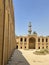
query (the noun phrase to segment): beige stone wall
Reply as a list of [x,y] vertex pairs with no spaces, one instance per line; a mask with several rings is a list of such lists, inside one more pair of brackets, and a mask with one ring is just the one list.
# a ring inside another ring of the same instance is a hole
[[9,58],[10,58],[12,53],[15,48],[16,44],[15,35],[15,30],[14,23],[15,25],[14,20],[14,13],[12,0],[0,0],[0,65],[5,65],[7,62]]
[[2,56],[3,46],[3,31],[4,21],[3,23],[4,17],[4,5],[3,0],[0,0],[0,65],[3,65],[1,64],[2,62],[2,57],[3,55]]
[[[45,50],[46,48],[46,46],[48,46],[48,50],[49,48],[49,37],[45,37],[39,36],[41,37],[37,37],[36,40],[37,40],[36,43],[36,49],[39,49],[40,46],[40,49],[43,49],[43,46]],[[40,42],[39,43],[38,38],[40,38]],[[46,43],[46,38],[48,41]],[[43,43],[42,40],[42,39],[44,39]],[[46,45],[46,44],[47,44],[47,45]]]
[[[49,36],[43,36],[31,35],[28,36],[28,35],[25,36],[18,36],[18,38],[16,38],[16,41],[19,40],[17,43],[18,43],[17,46],[18,44],[18,49],[25,49],[29,49],[29,44],[30,46],[29,40],[31,37],[33,41],[33,38],[35,38],[35,43],[34,41],[35,45],[35,49],[49,49]],[[22,39],[24,40],[20,41],[22,37]],[[25,39],[26,37],[26,42],[24,41]],[[37,40],[40,39],[40,41]],[[42,41],[43,38],[44,41]],[[30,43],[32,44],[34,42]],[[32,47],[33,50],[33,47],[31,44]],[[46,41],[47,38],[47,43]],[[21,48],[21,47],[22,47],[23,48]],[[25,47],[26,47],[27,48],[25,48]]]

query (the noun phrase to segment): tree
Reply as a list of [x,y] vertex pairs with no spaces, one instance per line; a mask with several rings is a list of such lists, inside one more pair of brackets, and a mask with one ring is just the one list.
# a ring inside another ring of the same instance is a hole
[[37,35],[36,31],[35,31],[32,33]]

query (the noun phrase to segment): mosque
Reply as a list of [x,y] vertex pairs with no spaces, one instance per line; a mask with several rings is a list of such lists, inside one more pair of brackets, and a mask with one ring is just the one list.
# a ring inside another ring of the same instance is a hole
[[16,48],[21,49],[49,49],[49,36],[38,36],[36,32],[33,32],[33,35],[32,32],[32,26],[30,21],[28,27],[28,33],[30,34],[23,36],[25,35],[21,36],[16,36],[16,44],[17,44]]

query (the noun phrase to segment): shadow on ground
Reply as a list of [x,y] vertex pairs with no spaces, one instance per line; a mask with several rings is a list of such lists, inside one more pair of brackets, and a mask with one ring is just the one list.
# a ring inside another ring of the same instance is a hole
[[8,65],[30,65],[23,55],[22,56],[22,52],[17,49],[16,49],[13,54],[11,58],[11,61],[8,61]]

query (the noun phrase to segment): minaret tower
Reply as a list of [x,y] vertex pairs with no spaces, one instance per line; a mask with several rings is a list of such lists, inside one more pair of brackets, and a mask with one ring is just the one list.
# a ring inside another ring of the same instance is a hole
[[32,32],[32,27],[31,22],[29,22],[28,29],[28,33],[31,34]]

